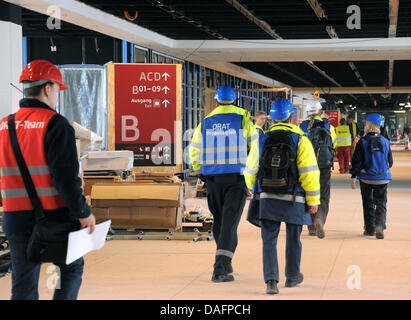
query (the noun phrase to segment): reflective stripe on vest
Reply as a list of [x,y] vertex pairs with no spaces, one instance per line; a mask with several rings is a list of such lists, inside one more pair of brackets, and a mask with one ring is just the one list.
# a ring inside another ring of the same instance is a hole
[[[63,200],[54,186],[48,166],[44,145],[45,137],[50,119],[57,113],[52,110],[44,108],[20,108],[15,117],[16,128],[19,144],[21,150],[34,184],[44,210],[55,210],[66,206]],[[3,199],[4,212],[23,211],[29,211],[33,209],[17,164],[11,144],[7,124],[8,116],[0,122],[0,161],[1,183],[1,192]]]
[[347,146],[351,145],[351,135],[350,137],[338,138],[337,139],[337,146]]
[[202,152],[209,154],[219,153],[232,152],[236,153],[237,152],[247,152],[247,146],[225,146],[221,147],[217,147],[207,148],[202,149]]
[[[26,190],[25,188],[23,189],[9,189],[1,190],[2,198],[5,199],[13,198],[28,197],[28,195]],[[57,190],[53,187],[49,187],[51,188],[36,188],[37,193],[39,197],[43,196],[43,197],[59,195],[58,194]]]
[[[7,176],[16,176],[20,175],[20,171],[18,167],[3,167],[0,169],[1,175],[2,177]],[[33,175],[48,174],[50,173],[49,170],[48,166],[32,166],[28,167],[30,174]]]
[[[287,201],[293,201],[294,197],[293,195],[287,194],[277,194],[265,193],[263,191],[260,195],[260,199],[271,199]],[[295,201],[299,203],[305,203],[305,198],[302,196],[296,196]]]

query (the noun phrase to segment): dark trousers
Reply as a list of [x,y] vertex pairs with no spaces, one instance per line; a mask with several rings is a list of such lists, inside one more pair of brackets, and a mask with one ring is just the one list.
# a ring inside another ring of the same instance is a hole
[[208,205],[210,212],[214,215],[213,232],[217,247],[214,269],[214,273],[218,275],[221,274],[226,274],[238,243],[237,229],[244,208],[247,195],[247,190],[243,176],[240,176],[232,181],[214,180],[207,178],[206,182],[207,198]]
[[[277,252],[277,241],[281,223],[279,222],[268,220],[262,220],[261,228],[261,232],[263,243],[263,263],[264,281],[274,280],[278,282],[279,280],[279,276]],[[300,273],[300,266],[302,250],[302,245],[300,239],[302,229],[302,225],[286,223],[286,259],[285,274],[287,279],[296,279]]]
[[350,146],[345,146],[343,147],[337,147],[337,155],[339,164],[340,172],[340,173],[344,173],[348,172],[349,168],[350,160]]
[[[9,241],[12,264],[12,300],[39,300],[38,287],[39,276],[41,264],[34,263],[27,260],[26,251],[30,234],[20,233],[16,233],[7,236]],[[60,277],[58,282],[60,289],[55,288],[53,300],[76,300],[82,280],[84,262],[82,257],[69,265],[58,265]],[[48,284],[44,282],[44,287]]]
[[[320,204],[317,213],[310,215],[313,223],[317,218],[323,227],[325,224],[329,210],[330,195],[331,181],[331,169],[320,169]],[[315,230],[313,225],[307,227],[311,230]]]
[[381,225],[385,230],[386,226],[386,214],[387,192],[388,184],[377,185],[369,184],[360,181],[361,192],[363,205],[363,210],[365,230],[371,233],[374,233],[376,225]]

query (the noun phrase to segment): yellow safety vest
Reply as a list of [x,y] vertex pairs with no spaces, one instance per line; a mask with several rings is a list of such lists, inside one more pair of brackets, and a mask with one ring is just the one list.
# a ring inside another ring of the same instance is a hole
[[348,125],[341,125],[336,128],[337,137],[337,147],[342,147],[351,146],[352,142],[351,136],[350,129]]

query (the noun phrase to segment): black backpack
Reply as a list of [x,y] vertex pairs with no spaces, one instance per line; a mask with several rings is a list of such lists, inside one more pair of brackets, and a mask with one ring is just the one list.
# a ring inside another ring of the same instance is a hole
[[332,139],[330,130],[325,127],[325,123],[322,121],[314,122],[314,123],[307,136],[311,142],[313,146],[316,156],[319,168],[322,169],[329,168],[333,167],[334,161],[334,151]]
[[288,194],[289,190],[293,190],[294,198],[294,205],[299,179],[298,170],[296,160],[296,156],[294,153],[294,145],[291,136],[296,133],[290,131],[276,130],[277,131],[272,131],[267,134],[268,138],[265,140],[260,161],[260,166],[257,178],[263,192],[284,194]]

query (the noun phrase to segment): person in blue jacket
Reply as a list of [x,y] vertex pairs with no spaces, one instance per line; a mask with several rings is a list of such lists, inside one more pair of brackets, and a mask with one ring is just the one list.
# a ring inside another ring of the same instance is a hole
[[390,170],[393,164],[393,159],[389,141],[385,137],[381,136],[381,129],[384,125],[384,118],[380,115],[375,113],[369,115],[366,119],[365,136],[361,138],[357,144],[352,161],[352,167],[350,171],[352,175],[352,182],[351,180],[352,189],[356,189],[356,179],[360,180],[361,193],[363,205],[364,225],[364,236],[376,236],[377,239],[383,239],[386,226],[386,217],[387,187],[392,178]]

